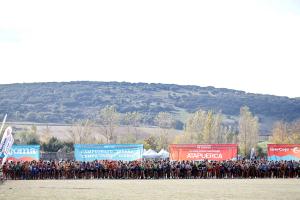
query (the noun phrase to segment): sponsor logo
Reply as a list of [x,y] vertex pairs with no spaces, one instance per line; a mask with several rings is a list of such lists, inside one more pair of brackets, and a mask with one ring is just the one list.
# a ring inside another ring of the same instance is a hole
[[189,153],[187,156],[187,158],[196,159],[222,159],[222,154],[218,153]]
[[16,149],[11,149],[11,153],[14,154],[23,154],[25,155],[38,154],[38,150],[33,148],[18,148]]
[[289,148],[270,148],[270,151],[279,152],[288,152],[289,150]]
[[296,154],[300,153],[300,148],[298,147],[294,147],[293,150],[294,153]]
[[197,145],[196,148],[205,149],[210,149],[213,147],[210,145]]

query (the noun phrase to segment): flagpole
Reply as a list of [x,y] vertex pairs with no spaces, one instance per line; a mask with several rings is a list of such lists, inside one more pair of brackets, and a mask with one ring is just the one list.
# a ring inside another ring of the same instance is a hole
[[[7,115],[6,113],[2,122],[2,124],[0,130],[0,137],[2,132],[2,131],[4,127],[5,122],[6,122]],[[0,179],[1,181],[3,174],[2,167],[3,165],[1,161],[0,166]],[[2,143],[4,139],[4,137],[2,137],[0,145],[1,143],[2,145]]]
[[[6,122],[7,115],[6,113],[2,122],[2,124],[0,130],[0,136],[4,127],[5,122]],[[1,140],[1,142],[2,142],[2,141]]]

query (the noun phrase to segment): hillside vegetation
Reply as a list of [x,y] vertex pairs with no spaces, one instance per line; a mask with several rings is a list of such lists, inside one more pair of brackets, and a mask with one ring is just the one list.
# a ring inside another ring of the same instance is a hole
[[108,105],[115,105],[118,112],[123,113],[136,111],[142,113],[144,117],[143,122],[148,125],[153,125],[155,115],[160,112],[167,112],[172,113],[177,120],[184,121],[189,114],[198,110],[198,109],[220,111],[229,118],[233,119],[240,114],[240,107],[244,106],[248,106],[253,113],[259,117],[260,122],[263,126],[277,120],[292,121],[300,117],[300,99],[267,95],[247,93],[235,90],[211,87],[187,86],[171,84],[158,84],[115,82],[68,82],[54,83],[37,83],[15,84],[0,85],[0,114],[8,113],[9,121],[24,121],[48,123],[72,123],[76,120],[90,118],[96,115],[98,111]]

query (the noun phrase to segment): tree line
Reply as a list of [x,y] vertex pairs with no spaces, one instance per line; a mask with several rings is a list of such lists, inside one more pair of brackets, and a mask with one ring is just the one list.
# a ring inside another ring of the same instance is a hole
[[[224,115],[220,112],[199,110],[190,115],[183,126],[183,131],[179,134],[172,133],[176,126],[176,121],[171,113],[165,112],[159,112],[154,119],[155,124],[158,130],[157,133],[144,136],[142,134],[142,130],[145,125],[143,122],[143,114],[138,112],[128,112],[123,114],[118,112],[115,106],[106,106],[97,113],[92,119],[80,120],[73,124],[65,134],[65,139],[61,140],[51,135],[51,127],[46,127],[42,133],[38,133],[35,126],[23,131],[18,131],[15,136],[17,144],[40,144],[42,151],[49,152],[55,152],[63,148],[69,152],[73,150],[73,144],[79,143],[84,144],[96,143],[100,144],[107,143],[143,143],[145,148],[158,150],[163,148],[168,150],[168,145],[172,143],[179,144],[193,144],[197,143],[208,144],[235,143],[239,144],[239,153],[244,156],[249,156],[251,148],[256,148],[258,152],[263,152],[258,145],[259,139],[259,118],[251,113],[250,109],[245,106],[240,108],[240,114],[236,124],[226,124]],[[272,132],[272,137],[270,137],[269,142],[274,143],[300,143],[300,121],[296,121],[291,123],[281,121],[275,123]],[[126,131],[122,135],[117,131],[121,124]]]

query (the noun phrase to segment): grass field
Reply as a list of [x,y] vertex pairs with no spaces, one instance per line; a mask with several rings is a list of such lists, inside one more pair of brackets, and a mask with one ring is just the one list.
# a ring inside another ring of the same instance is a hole
[[44,200],[68,200],[91,199],[99,199],[104,200],[108,199],[125,200],[143,200],[170,199],[174,200],[209,199],[261,199],[265,200],[270,199],[300,199],[300,179],[280,179],[276,180],[272,179],[242,180],[244,179],[234,180],[226,180],[221,180],[56,180],[34,181],[7,181],[0,186],[0,199],[3,200],[39,199]]

